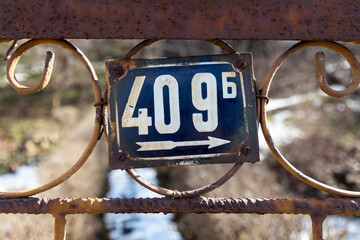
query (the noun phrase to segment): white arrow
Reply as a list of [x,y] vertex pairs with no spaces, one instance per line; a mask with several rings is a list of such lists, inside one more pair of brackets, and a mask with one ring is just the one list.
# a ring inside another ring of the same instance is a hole
[[145,151],[164,150],[170,150],[176,147],[190,146],[194,146],[209,145],[208,148],[212,148],[220,146],[231,142],[231,141],[213,137],[208,136],[208,140],[188,141],[181,142],[167,141],[163,141],[143,142],[135,142],[141,147],[136,151]]

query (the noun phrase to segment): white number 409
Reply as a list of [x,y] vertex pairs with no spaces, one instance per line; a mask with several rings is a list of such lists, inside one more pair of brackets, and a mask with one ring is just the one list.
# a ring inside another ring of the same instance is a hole
[[[180,117],[179,88],[177,80],[172,75],[160,75],[155,80],[153,88],[154,98],[154,124],[157,131],[161,134],[169,134],[176,133],[179,129],[181,124]],[[217,84],[215,75],[208,73],[196,73],[192,79],[191,84],[192,102],[195,108],[200,111],[207,111],[207,119],[205,122],[203,113],[193,113],[192,118],[195,129],[199,132],[212,132],[217,128],[218,124]],[[148,116],[148,108],[138,108],[138,117],[133,117],[134,113],[146,76],[137,76],[132,87],[122,118],[122,127],[138,127],[138,135],[148,135],[148,129],[152,124],[152,117]],[[227,78],[234,78],[237,72],[222,72],[222,90],[224,99],[236,98],[237,94],[235,82],[229,82]],[[163,92],[165,87],[168,87],[169,99],[170,121],[166,125],[165,120],[165,116]],[[203,96],[202,92],[206,92],[205,97]],[[242,78],[241,72],[239,77]]]

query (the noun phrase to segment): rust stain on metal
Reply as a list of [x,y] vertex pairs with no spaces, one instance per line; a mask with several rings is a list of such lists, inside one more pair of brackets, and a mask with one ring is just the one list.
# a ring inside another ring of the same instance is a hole
[[[115,131],[111,133],[110,139],[115,139],[116,137],[116,132]],[[111,128],[115,129],[116,127],[116,123],[114,122],[112,123],[111,124]]]
[[118,62],[120,63],[122,67],[126,69],[127,68],[131,68],[135,67],[135,63],[134,60],[130,59],[128,60],[122,60]]
[[247,146],[243,148],[242,147],[241,153],[245,155],[246,156],[250,154],[251,150],[251,148]]
[[203,1],[199,0],[189,1],[176,0],[174,1],[156,0],[122,1],[92,1],[89,8],[89,1],[85,0],[74,1],[68,0],[61,1],[51,0],[46,2],[39,0],[28,1],[22,0],[17,1],[5,0],[0,2],[0,10],[3,21],[0,25],[0,38],[101,38],[136,39],[209,39],[213,38],[232,39],[252,39],[333,40],[360,40],[360,34],[358,30],[360,2],[356,1],[337,0],[319,1],[297,1],[279,0],[275,1],[259,0],[250,1],[214,0]]
[[278,199],[222,198],[212,198],[202,197],[173,199],[175,198],[85,198],[75,199],[71,198],[61,199],[32,198],[10,199],[4,199],[0,200],[0,213],[17,213],[40,214],[52,214],[57,217],[60,214],[83,214],[112,213],[199,213],[205,212],[210,213],[229,213],[270,214],[307,214],[315,217],[333,215],[353,215],[360,216],[360,198],[345,199],[330,198],[326,199],[288,199],[282,198]]
[[310,214],[310,215],[312,222],[312,233],[313,239],[318,240],[316,239],[323,240],[323,223],[327,216],[323,214],[320,213],[316,214],[312,213],[314,214]]
[[166,198],[85,198],[75,199],[71,198],[61,199],[32,198],[10,199],[4,199],[0,200],[0,213],[45,214],[52,214],[55,219],[55,239],[63,239],[65,233],[66,215],[77,214],[121,213],[203,213],[268,214],[305,214],[311,216],[313,228],[313,240],[322,240],[322,224],[326,217],[330,215],[353,215],[360,216],[360,198],[344,199],[329,198],[327,199],[281,199],[219,198],[208,198],[204,197],[188,198]]
[[57,240],[57,239],[61,240],[65,240],[66,238],[65,239],[66,232],[65,228],[66,224],[66,215],[62,213],[58,213],[60,214],[54,214],[55,219],[54,228],[54,239]]
[[245,69],[247,65],[246,61],[242,60],[240,60],[236,63],[236,67],[240,70],[241,70]]

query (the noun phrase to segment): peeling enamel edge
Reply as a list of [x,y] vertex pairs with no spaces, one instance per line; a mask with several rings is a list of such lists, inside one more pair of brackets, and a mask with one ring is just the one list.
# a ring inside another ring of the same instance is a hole
[[140,158],[133,158],[133,160],[178,160],[176,159],[182,160],[186,159],[184,160],[195,158],[207,158],[225,156],[235,156],[239,154],[235,152],[231,153],[222,153],[208,154],[190,155],[173,156],[167,157],[158,157]]
[[196,63],[190,62],[179,63],[167,64],[153,65],[149,65],[138,67],[132,67],[135,68],[141,68],[139,69],[148,68],[153,68],[166,67],[170,67],[187,66],[205,65],[228,64],[231,65],[234,65],[228,62],[222,61],[218,61],[216,62],[194,62]]

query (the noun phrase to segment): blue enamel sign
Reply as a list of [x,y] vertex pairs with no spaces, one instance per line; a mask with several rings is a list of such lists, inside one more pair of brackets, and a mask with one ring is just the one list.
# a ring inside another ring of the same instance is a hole
[[[252,69],[252,57],[250,53],[238,54],[177,58],[112,61],[106,62],[107,74],[108,126],[110,167],[114,169],[184,165],[215,163],[258,162],[258,146],[256,114],[255,88]],[[242,69],[236,68],[241,63]]]

